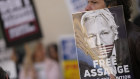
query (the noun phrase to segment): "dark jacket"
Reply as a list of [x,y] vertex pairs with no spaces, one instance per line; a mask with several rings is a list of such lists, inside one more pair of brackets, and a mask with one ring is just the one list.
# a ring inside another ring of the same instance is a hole
[[137,26],[130,22],[126,22],[128,37],[128,42],[130,51],[131,61],[132,67],[134,74],[135,79],[140,79],[140,73],[139,75],[140,71],[140,27]]
[[140,13],[134,20],[134,24],[137,24],[135,25],[140,26]]

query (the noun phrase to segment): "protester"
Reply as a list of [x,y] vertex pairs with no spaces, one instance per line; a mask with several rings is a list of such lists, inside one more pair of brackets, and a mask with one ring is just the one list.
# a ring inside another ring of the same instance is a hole
[[53,45],[53,43],[47,46],[47,53],[48,57],[49,57],[54,60],[58,62],[59,60],[58,53],[58,49],[57,44],[54,43]]
[[35,69],[33,65],[33,61],[31,56],[27,56],[26,58],[25,56],[24,62],[19,74],[19,79],[38,79],[37,76]]
[[24,64],[20,74],[20,79],[60,79],[60,71],[58,63],[51,59],[46,56],[46,52],[44,47],[42,43],[41,42],[37,42],[36,47],[35,45],[34,51],[33,53],[29,53],[28,51],[27,55],[28,54],[25,59],[24,62]]
[[35,49],[35,51],[33,55],[33,57],[34,67],[37,73],[37,79],[60,79],[60,71],[59,66],[57,62],[51,59],[46,56],[46,52],[42,43],[38,43]]
[[126,28],[128,37],[128,41],[130,52],[131,57],[132,61],[131,64],[132,62],[133,73],[134,71],[134,76],[135,78],[133,79],[139,79],[140,77],[139,72],[140,74],[140,28],[128,20],[131,18],[131,11],[130,9],[132,4],[131,0],[88,0],[88,4],[85,9],[87,11],[91,10],[95,10],[104,8],[108,7],[107,8],[114,6],[121,5],[123,5],[124,9],[124,12],[126,24]]

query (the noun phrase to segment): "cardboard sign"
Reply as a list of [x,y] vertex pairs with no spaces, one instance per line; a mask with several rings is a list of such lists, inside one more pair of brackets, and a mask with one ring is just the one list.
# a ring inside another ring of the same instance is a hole
[[0,20],[4,36],[6,41],[6,45],[9,46],[11,46],[23,43],[27,41],[28,41],[38,38],[42,36],[41,33],[39,26],[39,23],[37,19],[37,15],[36,14],[34,5],[32,0],[1,0],[0,3]]
[[79,70],[77,58],[76,49],[75,43],[74,36],[70,35],[64,35],[66,36],[62,36],[60,39],[59,45],[60,49],[61,57],[60,55],[61,59],[61,62],[63,71],[63,75],[64,79],[80,79]]
[[75,41],[74,36],[70,35],[66,35],[68,36],[62,36],[60,39],[60,51],[62,55],[62,59],[65,60],[76,60],[77,59],[76,50]]
[[74,25],[75,37],[76,41],[78,58],[80,71],[81,79],[133,79],[131,71],[130,62],[129,48],[128,47],[127,36],[126,32],[125,23],[123,12],[123,7],[121,6],[117,6],[119,7],[115,7],[102,9],[91,11],[87,11],[79,13],[73,14],[73,21]]

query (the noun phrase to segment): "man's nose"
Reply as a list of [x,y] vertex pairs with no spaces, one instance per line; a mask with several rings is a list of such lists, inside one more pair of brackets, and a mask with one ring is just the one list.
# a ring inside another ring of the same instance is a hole
[[97,46],[101,46],[102,44],[101,45],[101,40],[99,34],[97,34],[96,40],[96,44]]
[[89,11],[92,10],[91,4],[89,2],[85,9],[85,11]]

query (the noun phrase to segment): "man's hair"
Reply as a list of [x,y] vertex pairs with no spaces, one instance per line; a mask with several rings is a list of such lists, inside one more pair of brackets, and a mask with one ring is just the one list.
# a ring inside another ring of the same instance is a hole
[[84,27],[87,27],[85,25],[86,21],[91,20],[92,18],[93,22],[91,23],[100,22],[107,22],[105,23],[109,24],[109,26],[112,30],[116,36],[115,36],[114,40],[117,40],[118,38],[118,30],[117,30],[119,26],[117,25],[115,21],[113,16],[109,10],[110,9],[104,8],[106,9],[102,9],[93,11],[89,11],[84,14],[83,15],[81,19],[81,24],[84,30]]
[[117,4],[117,0],[104,0],[106,4],[107,8],[109,6],[116,6]]
[[104,0],[106,4],[107,7],[110,6],[123,5],[124,9],[125,19],[127,22],[131,17],[131,8],[130,8],[132,4],[132,0]]

